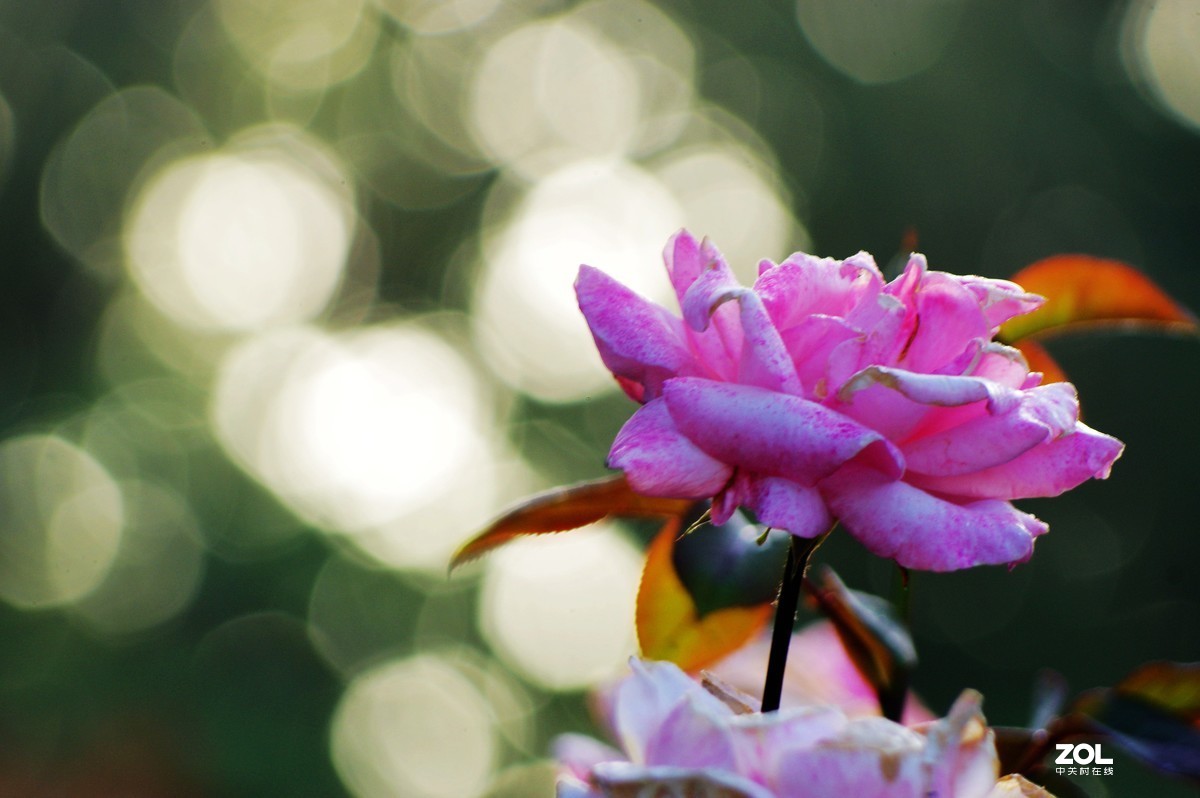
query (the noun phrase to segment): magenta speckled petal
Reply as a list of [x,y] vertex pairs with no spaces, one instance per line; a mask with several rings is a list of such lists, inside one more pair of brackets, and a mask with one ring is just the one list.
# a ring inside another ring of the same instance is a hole
[[906,482],[892,481],[868,468],[851,465],[821,483],[821,489],[832,510],[847,530],[875,554],[895,559],[902,566],[919,570],[950,571],[982,564],[999,564],[1026,561],[1032,552],[1034,538],[1046,531],[1046,525],[1032,516],[1017,510],[1005,501],[986,499],[961,504],[942,499]]
[[581,267],[575,285],[580,308],[590,328],[603,362],[613,374],[644,386],[643,402],[658,396],[664,380],[677,375],[696,373],[698,367],[687,345],[685,333],[679,319],[669,314],[666,310],[636,294],[601,271],[585,265]]
[[643,495],[685,498],[705,498],[715,495],[731,477],[733,470],[729,465],[703,452],[677,429],[669,413],[664,399],[659,398],[643,406],[626,422],[614,441],[608,460],[609,466],[623,470],[632,488]]
[[831,527],[833,519],[817,488],[803,486],[794,481],[777,477],[762,476],[751,479],[744,502],[754,513],[759,523],[773,528],[785,530],[799,537],[812,538],[825,532]]
[[964,475],[913,475],[912,482],[924,488],[942,493],[969,498],[996,498],[1005,500],[1057,496],[1091,478],[1102,479],[1108,476],[1113,463],[1122,453],[1124,445],[1115,438],[1096,431],[1079,421],[1070,433],[1028,451],[1003,464]]
[[973,473],[1009,462],[1038,445],[1052,441],[1075,427],[1078,408],[1075,392],[1071,385],[1063,382],[1022,392],[1016,407],[1005,413],[993,414],[984,413],[955,427],[919,437],[901,446],[910,472],[943,476],[956,476]]
[[972,292],[984,313],[990,326],[994,330],[1011,318],[1031,312],[1045,303],[1044,297],[1024,291],[1018,284],[1005,280],[981,277],[973,275],[966,275],[955,278],[967,289]]
[[799,395],[802,389],[791,358],[761,299],[755,292],[740,285],[723,261],[715,261],[697,280],[685,295],[682,306],[685,323],[698,334],[708,330],[710,317],[729,301],[737,302],[743,339],[736,382]]
[[783,477],[810,486],[871,446],[884,448],[894,478],[903,472],[903,458],[883,436],[821,405],[801,398],[750,386],[729,384],[694,378],[680,378],[664,384],[664,398],[677,428],[702,450],[715,459],[758,474]]

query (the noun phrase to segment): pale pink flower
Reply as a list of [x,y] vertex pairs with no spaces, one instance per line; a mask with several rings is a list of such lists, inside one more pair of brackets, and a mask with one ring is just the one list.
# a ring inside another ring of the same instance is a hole
[[[967,690],[944,718],[910,728],[879,717],[851,718],[834,706],[790,708],[764,714],[753,711],[745,697],[716,683],[697,684],[671,663],[632,661],[633,675],[616,685],[608,696],[609,720],[622,751],[577,734],[558,738],[555,752],[563,768],[558,787],[559,798],[599,798],[603,796],[670,795],[723,798],[993,798],[1008,794],[1012,780],[997,782],[998,762],[992,733],[980,712],[980,696]],[[1047,796],[1039,790],[1024,794]]]
[[1001,322],[1036,308],[1042,300],[1011,282],[930,271],[921,255],[913,255],[903,273],[888,284],[866,252],[841,261],[795,254],[779,264],[763,261],[753,288],[741,287],[716,248],[682,231],[666,246],[665,261],[682,309],[682,319],[643,298],[592,267],[582,266],[576,284],[579,303],[604,361],[628,394],[643,404],[615,438],[608,464],[623,471],[633,489],[646,495],[712,500],[713,521],[723,523],[738,505],[752,510],[761,523],[812,538],[838,521],[873,552],[911,568],[940,571],[1027,560],[1046,524],[1011,505],[1013,499],[1056,495],[1090,478],[1104,478],[1124,446],[1079,422],[1076,390],[1068,382],[1042,385],[1019,352],[992,340]]

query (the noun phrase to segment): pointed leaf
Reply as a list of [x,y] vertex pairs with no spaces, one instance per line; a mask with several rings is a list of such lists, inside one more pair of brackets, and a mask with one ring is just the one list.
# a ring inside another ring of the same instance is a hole
[[519,536],[560,532],[578,528],[610,516],[635,518],[640,517],[666,517],[682,514],[691,506],[690,500],[668,499],[642,496],[630,489],[622,474],[597,480],[552,489],[524,500],[495,520],[478,535],[459,548],[451,560],[451,570],[492,550]]
[[1134,696],[1167,710],[1189,724],[1200,727],[1200,663],[1151,662],[1140,667],[1120,682],[1115,689],[1124,695]]
[[[679,519],[671,519],[649,546],[637,598],[636,619],[638,639],[642,654],[646,658],[673,662],[685,671],[694,672],[710,665],[745,644],[757,634],[771,616],[771,605],[769,601],[753,606],[737,606],[713,611],[701,616],[693,599],[675,570],[673,554],[682,525]],[[710,530],[702,529],[696,535]]]
[[862,675],[876,691],[884,717],[899,720],[907,696],[909,677],[917,661],[915,648],[907,628],[897,617],[891,605],[878,597],[848,589],[831,569],[823,568],[821,586],[806,580],[805,587],[820,609],[832,622],[849,656]]
[[1146,326],[1192,332],[1197,330],[1197,319],[1138,270],[1122,262],[1083,255],[1072,254],[1055,256],[1041,260],[1021,270],[1011,278],[1026,290],[1046,297],[1046,303],[1036,311],[1015,318],[1001,326],[1000,339],[1011,343],[1038,333],[1042,336],[1085,324]]
[[1091,720],[1099,730],[1110,734],[1125,750],[1157,769],[1200,781],[1200,663],[1181,664],[1160,662],[1142,666],[1113,688],[1090,691],[1078,698],[1073,709]]

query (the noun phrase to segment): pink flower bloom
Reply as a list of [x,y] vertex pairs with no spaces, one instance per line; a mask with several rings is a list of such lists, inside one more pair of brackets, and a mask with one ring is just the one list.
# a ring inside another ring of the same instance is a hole
[[[556,741],[556,754],[564,768],[558,787],[559,798],[594,798],[630,795],[689,795],[719,798],[924,798],[933,795],[949,798],[998,798],[1011,793],[1012,779],[997,781],[998,763],[993,736],[981,715],[979,694],[964,692],[946,718],[909,728],[878,717],[850,719],[837,707],[802,707],[763,714],[753,711],[744,696],[711,681],[701,687],[671,663],[632,661],[634,674],[616,685],[608,697],[611,724],[624,752],[579,735],[565,735]],[[1031,786],[1030,796],[1049,795]]]
[[682,231],[669,242],[664,257],[682,309],[682,320],[589,266],[582,266],[576,284],[578,299],[604,362],[627,393],[643,405],[616,435],[608,464],[623,471],[632,487],[645,495],[712,500],[713,522],[723,523],[738,505],[753,510],[761,523],[807,538],[822,534],[836,519],[870,550],[910,568],[940,571],[1027,560],[1046,524],[1012,506],[1012,499],[1057,495],[1092,477],[1105,478],[1124,445],[1080,423],[1075,388],[1066,382],[1042,385],[1018,351],[991,340],[1002,322],[1038,307],[1042,299],[1007,281],[929,271],[922,256],[913,254],[903,274],[888,284],[866,252],[841,261],[795,254],[779,264],[763,261],[753,288],[740,286],[716,248]]

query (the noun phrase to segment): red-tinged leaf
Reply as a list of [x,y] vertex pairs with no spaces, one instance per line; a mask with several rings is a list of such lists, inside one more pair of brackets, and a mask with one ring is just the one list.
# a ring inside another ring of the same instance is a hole
[[687,500],[646,497],[634,492],[628,485],[622,474],[601,479],[553,489],[528,498],[500,516],[478,535],[461,547],[451,560],[451,570],[484,554],[520,536],[562,532],[590,524],[609,516],[634,518],[643,517],[669,517],[683,514],[693,504]]
[[824,568],[820,587],[806,579],[805,587],[822,613],[830,619],[853,663],[877,693],[884,716],[896,720],[901,716],[908,692],[909,677],[918,660],[910,634],[888,603],[880,598],[848,589],[831,569]]
[[1000,332],[1001,341],[1014,342],[1036,334],[1042,336],[1085,325],[1103,325],[1140,326],[1193,332],[1197,330],[1197,319],[1137,269],[1118,261],[1073,254],[1055,256],[1041,260],[1021,270],[1011,278],[1026,290],[1046,297],[1046,303],[1036,311],[1013,319],[1003,325]]
[[1044,347],[1035,340],[1026,338],[1011,344],[1022,352],[1029,366],[1030,371],[1043,373],[1043,384],[1068,381],[1068,377],[1064,371]]
[[1200,663],[1151,662],[1140,667],[1120,682],[1115,688],[1120,694],[1136,697],[1169,711],[1174,716],[1194,726],[1200,727]]
[[[668,522],[649,547],[637,598],[636,621],[639,644],[643,656],[650,659],[671,661],[686,671],[695,672],[712,664],[744,645],[758,633],[771,617],[772,608],[770,601],[752,606],[737,606],[716,610],[701,616],[695,602],[676,572],[673,560],[673,551],[682,526],[679,518]],[[702,529],[694,534],[705,534],[710,529]]]
[[1113,688],[1090,691],[1077,698],[1073,710],[1093,723],[1097,731],[1108,734],[1124,749],[1156,769],[1200,781],[1200,663],[1151,663],[1141,667]]

